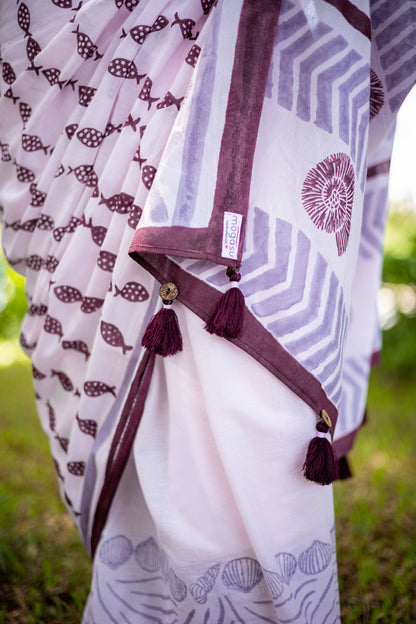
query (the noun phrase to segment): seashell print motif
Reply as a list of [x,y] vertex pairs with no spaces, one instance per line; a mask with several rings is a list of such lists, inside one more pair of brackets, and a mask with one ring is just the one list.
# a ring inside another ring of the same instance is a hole
[[101,321],[100,326],[101,335],[104,341],[111,346],[117,347],[121,347],[123,354],[125,354],[129,351],[133,349],[133,346],[126,345],[122,334],[118,327],[111,323]]
[[135,557],[141,568],[149,572],[155,572],[161,568],[161,552],[156,542],[152,536],[146,540],[138,544],[135,550]]
[[374,70],[370,68],[370,120],[371,120],[378,115],[384,104],[384,92],[383,85],[381,81]]
[[300,554],[298,560],[299,569],[306,575],[314,575],[320,573],[328,567],[332,557],[332,551],[330,543],[325,543],[318,540],[314,540],[311,546]]
[[196,582],[190,585],[189,589],[196,602],[199,604],[205,604],[207,600],[207,594],[211,591],[215,584],[220,568],[220,564],[216,564],[208,569],[205,574],[198,578]]
[[171,594],[176,601],[181,602],[186,599],[187,593],[187,588],[185,583],[177,576],[172,568],[170,568],[167,578],[167,581]]
[[260,582],[263,577],[262,571],[260,565],[256,560],[249,557],[243,557],[229,561],[224,568],[222,575],[222,581],[227,588],[236,590],[245,593],[249,592]]
[[327,157],[310,170],[305,179],[302,188],[302,198],[303,206],[313,222],[318,228],[329,233],[335,233],[338,255],[340,256],[347,250],[351,224],[351,218],[354,195],[354,170],[352,162],[348,155],[343,153],[338,153]]
[[88,349],[88,347],[86,343],[80,340],[75,340],[71,341],[65,340],[63,341],[62,342],[62,348],[66,350],[73,350],[85,355],[85,359],[88,360],[90,353]]
[[279,598],[283,591],[284,587],[284,583],[282,577],[278,574],[274,572],[266,570],[263,570],[264,579],[266,584],[273,599]]
[[189,52],[186,58],[185,57],[185,62],[194,68],[195,67],[200,54],[201,50],[200,46],[194,44],[189,51]]
[[81,432],[87,435],[89,435],[95,438],[97,431],[97,423],[95,420],[89,419],[81,419],[77,413],[76,418],[79,428]]
[[284,582],[288,584],[295,573],[297,568],[297,561],[295,556],[290,553],[282,552],[275,555],[276,561],[280,569],[281,576]]
[[142,285],[134,281],[128,281],[121,290],[117,285],[114,285],[114,297],[120,295],[124,299],[130,302],[139,302],[146,301],[149,297],[147,290]]
[[131,541],[126,536],[118,535],[104,541],[99,548],[98,554],[101,561],[108,567],[113,570],[116,570],[128,561],[132,555],[133,551],[133,547]]
[[115,397],[116,395],[115,390],[116,386],[110,386],[102,381],[86,381],[84,384],[84,391],[86,395],[93,398],[101,396],[106,393],[111,393]]

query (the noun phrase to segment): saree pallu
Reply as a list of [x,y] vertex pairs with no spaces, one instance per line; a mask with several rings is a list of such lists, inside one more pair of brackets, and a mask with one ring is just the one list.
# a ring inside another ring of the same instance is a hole
[[[56,0],[1,3],[0,202],[3,208],[3,243],[9,262],[25,276],[29,308],[22,327],[21,346],[31,358],[38,411],[50,443],[62,495],[94,560],[94,580],[84,622],[333,622],[339,618],[331,489],[304,480],[301,469],[306,449],[323,408],[335,423],[334,445],[341,457],[347,454],[363,418],[369,369],[380,344],[376,310],[393,122],[416,74],[415,8],[409,1],[347,2],[163,0]],[[158,291],[161,282],[175,282],[179,291],[176,309],[183,336],[184,351],[164,361],[140,346],[147,323],[159,308]],[[242,337],[227,340],[206,334],[202,326],[227,285],[226,267],[239,268],[246,307]],[[229,224],[237,224],[238,238],[226,237]]]

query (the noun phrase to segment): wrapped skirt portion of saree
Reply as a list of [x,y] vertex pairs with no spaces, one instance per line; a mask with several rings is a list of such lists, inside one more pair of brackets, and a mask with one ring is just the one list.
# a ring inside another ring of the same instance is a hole
[[[340,621],[331,487],[304,478],[303,469],[310,441],[317,437],[342,458],[348,453],[363,418],[370,365],[380,346],[375,300],[380,278],[388,174],[395,116],[416,77],[415,9],[409,1],[201,0],[5,0],[0,4],[1,88],[0,113],[0,195],[3,246],[10,264],[25,276],[29,308],[21,330],[21,346],[31,358],[38,411],[50,444],[61,492],[93,561],[93,580],[83,624],[132,623],[330,623]],[[229,285],[238,289],[238,330],[211,328],[212,319],[233,314]],[[155,314],[157,330],[145,332]]]

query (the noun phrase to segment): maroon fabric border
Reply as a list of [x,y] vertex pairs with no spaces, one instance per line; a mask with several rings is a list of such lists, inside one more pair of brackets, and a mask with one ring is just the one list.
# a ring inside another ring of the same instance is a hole
[[[331,432],[334,431],[338,415],[337,409],[328,398],[319,381],[296,360],[262,325],[250,311],[246,308],[242,338],[228,340],[252,356],[294,392],[319,415],[321,410],[325,409],[331,418],[333,425]],[[178,287],[179,292],[178,299],[206,323],[222,293],[184,270],[168,258],[151,254],[134,254],[130,256],[155,277],[160,283],[169,282],[175,283]]]
[[384,161],[375,165],[368,167],[367,172],[367,179],[381,174],[385,174],[389,173],[391,160],[390,162],[390,158],[389,160]]
[[341,12],[343,16],[350,25],[365,36],[371,41],[371,22],[369,17],[354,4],[347,0],[323,0]]
[[[240,265],[243,253],[246,218],[248,209],[252,167],[268,74],[282,0],[244,0],[241,12],[236,43],[236,51],[232,73],[220,150],[217,172],[217,179],[212,212],[207,228],[191,228],[178,226],[138,228],[128,253],[149,252],[182,257],[206,259],[220,264],[236,267]],[[237,260],[222,258],[223,214],[228,211],[243,215]]]
[[144,354],[132,383],[118,424],[112,442],[107,462],[104,483],[97,502],[93,523],[91,537],[91,553],[93,558],[106,522],[111,505],[129,457],[133,443],[141,418],[154,366],[155,356],[145,349]]

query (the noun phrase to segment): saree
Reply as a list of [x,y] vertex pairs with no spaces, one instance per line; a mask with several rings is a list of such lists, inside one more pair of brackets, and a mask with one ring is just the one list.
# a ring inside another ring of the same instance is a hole
[[[310,439],[323,412],[329,416],[333,448],[344,459],[363,420],[369,370],[381,346],[376,307],[394,119],[416,76],[415,8],[410,0],[365,2],[246,0],[50,0],[4,1],[0,8],[0,37],[2,68],[0,111],[0,204],[3,209],[2,241],[9,263],[25,276],[29,308],[21,329],[21,346],[31,358],[38,414],[48,437],[62,495],[93,561],[93,580],[83,624],[114,622],[339,622],[339,608],[331,484],[322,486],[305,479],[301,472]],[[168,310],[178,316],[183,345],[180,353],[164,358],[141,345],[150,320],[160,309],[159,286],[172,283],[179,294]],[[211,335],[203,328],[237,272],[245,306],[242,332],[232,337]]]

